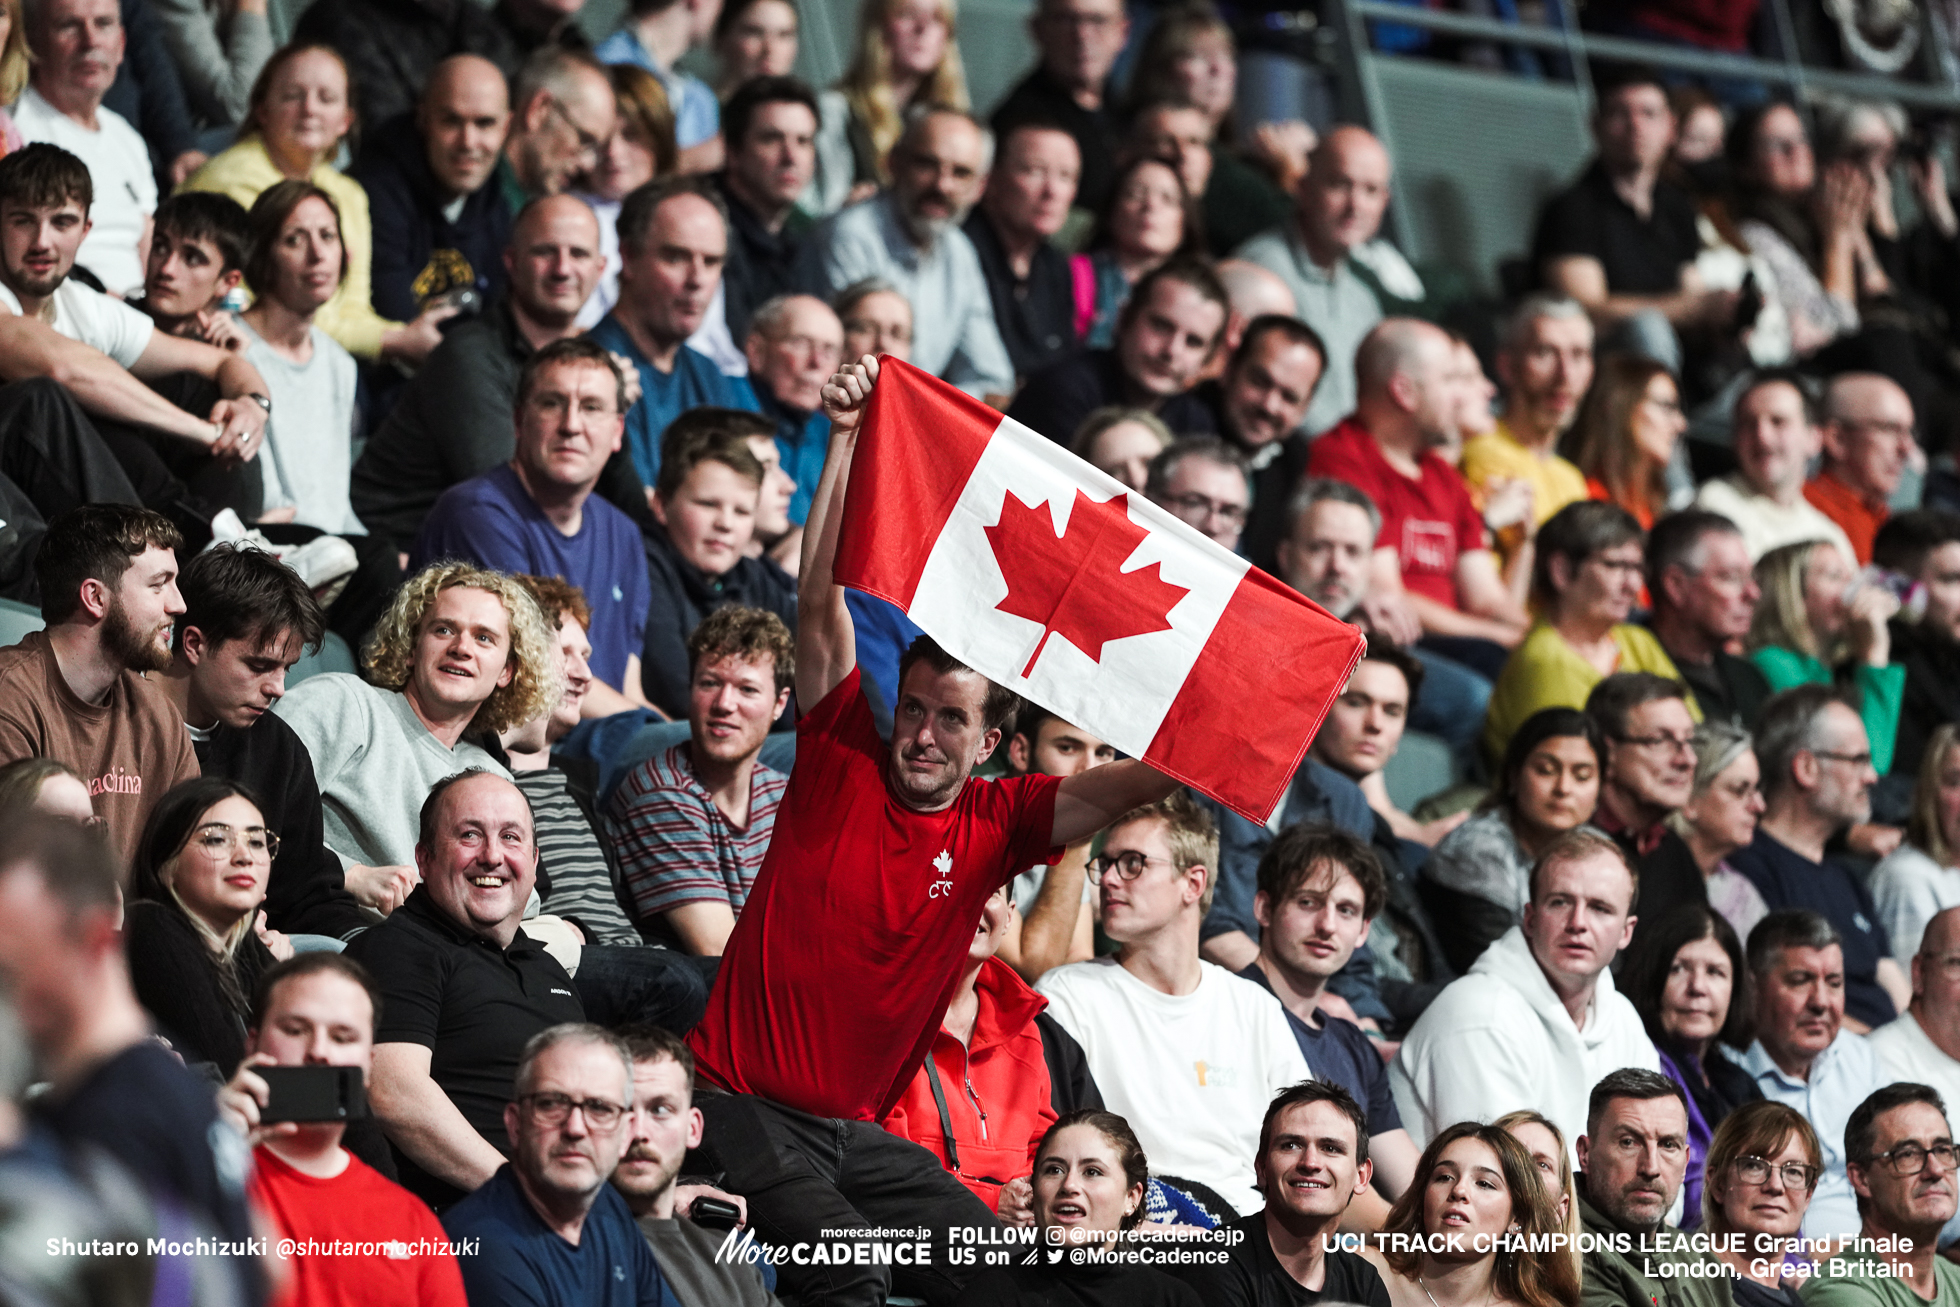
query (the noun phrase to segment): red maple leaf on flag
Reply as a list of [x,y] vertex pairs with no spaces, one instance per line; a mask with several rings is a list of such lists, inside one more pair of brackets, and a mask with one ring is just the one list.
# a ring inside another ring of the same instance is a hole
[[1057,537],[1046,501],[1030,506],[1011,492],[1005,497],[999,522],[984,529],[1010,591],[996,609],[1043,625],[1042,633],[1021,675],[1028,676],[1051,634],[1060,634],[1097,663],[1107,641],[1171,629],[1167,614],[1190,591],[1162,579],[1160,564],[1154,563],[1127,573],[1120,568],[1150,532],[1129,520],[1126,492],[1099,504],[1077,488],[1065,532]]

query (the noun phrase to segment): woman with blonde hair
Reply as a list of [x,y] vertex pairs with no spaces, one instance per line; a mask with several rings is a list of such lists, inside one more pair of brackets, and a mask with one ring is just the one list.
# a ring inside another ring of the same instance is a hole
[[1580,1299],[1578,1263],[1567,1251],[1537,1252],[1498,1247],[1515,1236],[1546,1236],[1564,1231],[1566,1223],[1530,1150],[1507,1127],[1464,1121],[1441,1131],[1423,1152],[1412,1181],[1386,1217],[1383,1235],[1435,1237],[1435,1245],[1449,1244],[1443,1251],[1418,1251],[1405,1244],[1388,1251],[1366,1250],[1363,1255],[1379,1269],[1394,1307],[1485,1307],[1499,1303],[1522,1307],[1568,1307]]
[[1921,759],[1904,843],[1885,857],[1874,870],[1868,885],[1892,943],[1894,956],[1903,959],[1917,955],[1925,927],[1938,912],[1960,904],[1960,725],[1949,722],[1935,728]]
[[1131,490],[1139,493],[1143,491],[1150,462],[1175,440],[1173,434],[1160,418],[1146,410],[1107,405],[1091,413],[1076,431],[1071,446],[1073,452],[1099,470],[1113,477]]
[[439,324],[456,313],[455,306],[440,305],[427,309],[411,322],[397,323],[382,317],[372,305],[373,228],[366,189],[333,166],[340,149],[357,131],[350,75],[344,57],[327,45],[295,43],[273,53],[253,86],[239,141],[202,165],[179,189],[225,193],[249,211],[261,194],[283,180],[306,180],[328,195],[336,208],[348,262],[345,279],[317,316],[317,325],[356,358],[418,364],[442,341]]
[[1619,504],[1647,530],[1669,506],[1666,472],[1680,436],[1686,429],[1677,382],[1665,365],[1639,355],[1616,353],[1604,357],[1565,442],[1568,458],[1584,473],[1591,498]]
[[[0,0],[0,105],[13,105],[25,89],[29,78],[30,64],[20,0]],[[19,148],[25,143],[12,118],[4,109],[0,109],[0,157]]]
[[1546,1117],[1534,1110],[1520,1109],[1500,1116],[1491,1125],[1509,1132],[1526,1148],[1553,1203],[1557,1218],[1555,1230],[1567,1234],[1575,1276],[1579,1274],[1582,1263],[1576,1240],[1582,1228],[1578,1207],[1574,1200],[1574,1176],[1570,1153],[1562,1131]]
[[818,167],[811,207],[825,214],[863,197],[890,183],[889,154],[903,133],[909,109],[931,105],[969,111],[970,100],[956,35],[957,10],[954,0],[868,0],[860,14],[857,46],[852,65],[834,89],[820,96],[820,125],[817,144]]
[[1720,1250],[1716,1254],[1731,1270],[1730,1290],[1735,1307],[1802,1307],[1797,1291],[1802,1282],[1802,1258],[1792,1257],[1786,1269],[1785,1257],[1773,1254],[1776,1242],[1797,1238],[1824,1167],[1819,1138],[1808,1120],[1792,1107],[1776,1101],[1759,1101],[1738,1107],[1715,1131],[1707,1155],[1706,1182],[1701,1194],[1704,1231],[1726,1244],[1725,1236],[1743,1235],[1741,1250]]
[[1882,777],[1891,770],[1906,676],[1905,667],[1889,665],[1890,637],[1886,621],[1898,611],[1898,599],[1882,586],[1863,583],[1841,548],[1822,540],[1785,545],[1769,551],[1756,563],[1755,578],[1762,593],[1745,643],[1750,657],[1776,692],[1805,684],[1843,684],[1855,692],[1870,745],[1871,764]]

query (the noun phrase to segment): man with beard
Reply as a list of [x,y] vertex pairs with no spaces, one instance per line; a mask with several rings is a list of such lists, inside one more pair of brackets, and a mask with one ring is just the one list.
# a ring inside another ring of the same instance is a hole
[[977,396],[1012,393],[1015,372],[996,324],[990,290],[972,242],[960,227],[979,196],[993,160],[993,137],[967,113],[937,108],[914,121],[891,152],[893,186],[876,197],[843,210],[816,229],[804,247],[796,278],[799,286],[825,299],[872,276],[888,281],[909,301],[915,315],[910,362]]
[[[632,1091],[624,1150],[610,1180],[613,1188],[624,1198],[662,1271],[682,1303],[737,1307],[774,1307],[774,1271],[768,1265],[716,1254],[725,1237],[722,1231],[694,1223],[687,1209],[700,1190],[676,1183],[687,1151],[700,1145],[704,1129],[701,1111],[694,1106],[694,1057],[683,1041],[657,1027],[633,1026],[619,1033],[632,1058]],[[745,1208],[743,1199],[708,1191]]]
[[720,196],[699,178],[677,177],[652,181],[626,196],[616,222],[620,251],[619,298],[610,314],[590,333],[593,340],[630,360],[638,374],[642,395],[627,415],[626,448],[644,486],[653,486],[659,474],[662,434],[677,415],[694,407],[753,408],[709,358],[685,343],[706,317],[721,281],[728,246],[726,210]]
[[1199,397],[1213,408],[1221,435],[1244,457],[1251,491],[1251,507],[1243,528],[1242,549],[1257,567],[1273,571],[1278,542],[1287,532],[1290,493],[1299,485],[1306,464],[1309,440],[1299,429],[1326,365],[1326,348],[1312,329],[1291,316],[1262,315],[1247,324],[1222,378],[1200,389]]
[[143,675],[169,667],[174,619],[186,609],[176,585],[179,532],[159,514],[137,507],[102,503],[80,507],[51,523],[35,563],[47,628],[0,652],[0,764],[30,757],[47,757],[65,764],[84,780],[118,858],[126,867],[155,801],[178,783],[201,774],[189,737],[169,695]]
[[[1726,1307],[1730,1298],[1719,1263],[1696,1267],[1695,1261],[1715,1263],[1711,1255],[1695,1249],[1665,1220],[1683,1184],[1689,1160],[1687,1100],[1674,1080],[1654,1070],[1629,1067],[1606,1074],[1592,1089],[1585,1132],[1575,1141],[1580,1170],[1577,1199],[1584,1230],[1596,1238],[1583,1260],[1584,1304],[1665,1303],[1670,1307]],[[1674,1277],[1663,1279],[1649,1273],[1654,1263],[1639,1250],[1653,1247],[1656,1236],[1671,1236],[1670,1257],[1678,1253],[1686,1260]],[[1631,1238],[1632,1250],[1623,1250],[1615,1240]]]
[[449,1211],[443,1223],[452,1241],[471,1240],[472,1249],[459,1258],[471,1307],[677,1307],[677,1302],[624,1200],[606,1184],[624,1148],[626,1119],[634,1100],[633,1064],[625,1045],[603,1028],[584,1023],[566,1023],[542,1031],[525,1046],[516,1077],[514,1099],[503,1108],[512,1157],[484,1185]]
[[1926,1084],[1894,1083],[1874,1093],[1854,1110],[1845,1129],[1846,1166],[1862,1220],[1859,1250],[1848,1262],[1835,1259],[1801,1291],[1805,1307],[1912,1306],[1925,1301],[1947,1307],[1960,1302],[1960,1268],[1936,1253],[1939,1233],[1956,1212],[1955,1147],[1942,1098]]

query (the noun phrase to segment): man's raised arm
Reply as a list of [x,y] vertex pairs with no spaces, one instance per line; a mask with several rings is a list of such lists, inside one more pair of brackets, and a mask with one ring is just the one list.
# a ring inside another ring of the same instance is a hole
[[1051,841],[1055,846],[1070,845],[1089,837],[1129,810],[1162,800],[1179,788],[1179,782],[1141,761],[1132,759],[1092,768],[1062,780],[1056,799]]
[[842,588],[834,581],[834,568],[850,463],[863,413],[879,374],[878,360],[868,355],[858,363],[845,365],[822,390],[823,408],[832,425],[828,456],[805,523],[799,576],[796,645],[796,693],[801,712],[812,709],[849,675],[856,663],[854,630]]

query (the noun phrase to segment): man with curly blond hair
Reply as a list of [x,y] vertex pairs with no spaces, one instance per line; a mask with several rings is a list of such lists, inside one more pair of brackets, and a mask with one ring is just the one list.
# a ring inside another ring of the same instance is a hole
[[327,847],[341,860],[346,886],[361,902],[386,914],[400,904],[417,882],[414,860],[419,806],[437,780],[474,767],[508,778],[509,772],[474,741],[542,714],[560,695],[556,640],[529,591],[509,575],[451,561],[429,566],[407,581],[363,650],[368,680],[344,673],[315,676],[295,687],[275,708],[306,744],[320,785]]

